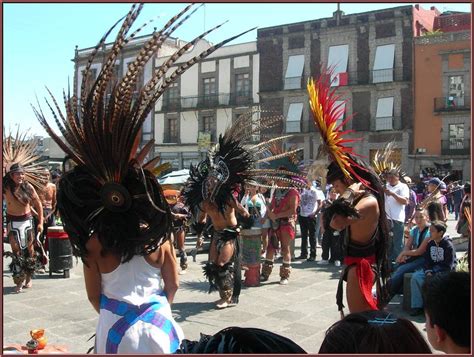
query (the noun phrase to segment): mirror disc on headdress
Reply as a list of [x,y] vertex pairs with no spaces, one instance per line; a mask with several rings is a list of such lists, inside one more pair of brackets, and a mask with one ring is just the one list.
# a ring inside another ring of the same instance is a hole
[[113,212],[124,212],[128,210],[131,206],[132,201],[130,194],[127,189],[123,186],[119,184],[115,183],[106,183],[101,190],[101,196],[102,202],[105,208]]

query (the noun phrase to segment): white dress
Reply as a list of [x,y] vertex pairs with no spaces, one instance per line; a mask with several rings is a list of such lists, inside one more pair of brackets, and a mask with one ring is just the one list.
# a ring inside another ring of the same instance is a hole
[[96,341],[95,352],[100,354],[111,353],[131,354],[142,353],[163,353],[167,354],[174,353],[178,348],[184,336],[182,330],[172,317],[170,306],[163,291],[163,285],[160,269],[150,265],[143,256],[136,255],[129,262],[120,264],[113,272],[101,274],[101,296],[99,320],[96,331]]

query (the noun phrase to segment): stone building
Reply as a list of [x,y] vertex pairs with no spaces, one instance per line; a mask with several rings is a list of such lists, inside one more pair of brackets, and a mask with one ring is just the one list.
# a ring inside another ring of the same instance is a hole
[[[119,79],[123,77],[128,70],[128,66],[135,58],[145,42],[151,38],[151,35],[143,35],[132,40],[126,45],[117,59],[115,65],[115,76]],[[149,61],[146,65],[137,85],[137,87],[141,86],[151,78],[153,67],[154,69],[157,56],[169,56],[186,43],[181,40],[169,37],[157,52]],[[74,92],[80,101],[83,73],[94,47],[80,49],[76,46],[74,61],[75,65],[74,86]],[[111,47],[111,43],[104,45],[98,52],[92,64],[91,69],[92,75],[91,80],[87,85],[92,85],[93,79],[97,78],[102,66],[103,61]],[[154,112],[152,111],[148,116],[143,125],[142,132],[142,142],[145,142],[153,138],[154,126]]]
[[297,137],[293,144],[304,148],[304,160],[312,160],[315,156],[320,140],[311,117],[306,88],[308,76],[319,77],[322,66],[335,66],[335,74],[333,84],[338,94],[347,100],[344,113],[339,120],[354,116],[343,128],[355,130],[349,137],[362,139],[354,144],[356,152],[368,158],[390,141],[394,141],[396,149],[392,158],[395,162],[400,162],[404,170],[408,169],[407,157],[412,148],[411,136],[413,128],[413,43],[415,24],[423,29],[423,17],[417,22],[418,10],[411,6],[400,6],[389,9],[346,15],[341,11],[333,12],[334,17],[258,29],[257,45],[260,56],[260,100],[262,107],[282,114],[286,119],[273,133],[295,133]]
[[[188,168],[191,163],[197,164],[205,155],[209,146],[216,141],[218,137],[238,116],[254,107],[258,106],[259,100],[258,94],[259,88],[259,58],[256,47],[256,41],[234,45],[225,46],[217,50],[208,57],[185,72],[165,93],[156,103],[154,116],[155,120],[154,132],[155,142],[155,151],[160,153],[163,161],[172,163],[173,169]],[[172,72],[182,63],[199,54],[211,45],[202,39],[172,67],[168,73]],[[169,58],[168,57],[157,58],[156,67]]]
[[445,13],[438,15],[435,19],[432,33],[415,38],[414,49],[415,76],[414,87],[416,103],[414,114],[414,144],[413,151],[409,153],[413,163],[412,170],[416,173],[424,176],[429,174],[443,176],[448,173],[456,173],[459,179],[470,180],[471,161],[470,150],[471,118],[471,56],[470,13]]

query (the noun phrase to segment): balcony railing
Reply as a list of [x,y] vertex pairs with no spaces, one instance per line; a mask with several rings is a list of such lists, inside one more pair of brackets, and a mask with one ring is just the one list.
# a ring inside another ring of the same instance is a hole
[[170,135],[169,133],[165,133],[163,137],[163,143],[175,143],[175,144],[179,143],[179,136],[177,135]]
[[181,109],[181,99],[178,97],[174,97],[176,98],[166,98],[163,100],[162,109],[164,111],[177,111]]
[[252,104],[253,100],[252,95],[250,90],[246,91],[243,91],[231,93],[230,98],[230,104],[233,105],[248,105]]
[[447,140],[441,140],[441,155],[470,155],[470,139],[458,138],[451,138]]
[[451,96],[451,97],[434,98],[434,112],[461,111],[465,111],[470,110],[471,107],[470,96],[466,96],[456,97]]

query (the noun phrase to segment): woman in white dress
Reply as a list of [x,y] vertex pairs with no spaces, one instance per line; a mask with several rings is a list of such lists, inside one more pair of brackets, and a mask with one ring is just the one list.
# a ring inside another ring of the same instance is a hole
[[[95,58],[98,51],[105,46],[107,37],[120,20],[102,38],[91,52],[82,74],[78,96],[64,93],[65,110],[61,110],[57,101],[53,98],[47,104],[61,132],[62,138],[52,129],[39,105],[34,110],[39,121],[48,133],[75,164],[58,182],[57,207],[76,256],[80,256],[84,264],[84,276],[88,298],[99,315],[95,349],[97,353],[175,353],[183,337],[183,333],[172,317],[170,306],[178,287],[178,280],[175,256],[170,241],[172,214],[154,174],[159,157],[143,163],[155,144],[152,139],[138,150],[142,136],[141,129],[157,101],[169,85],[190,67],[240,35],[234,36],[206,49],[196,56],[184,62],[180,59],[204,34],[187,43],[166,61],[159,70],[153,71],[145,83],[141,79],[147,64],[156,54],[170,34],[192,14],[193,3],[168,21],[162,30],[147,38],[135,61],[130,63],[121,79],[116,76],[116,64],[123,56],[124,45],[133,39],[140,30],[130,31],[144,4],[133,4],[130,11],[124,18],[114,42],[106,46],[111,50]],[[93,75],[92,63],[102,62],[97,76]],[[165,75],[176,60],[181,63],[171,75]]]

